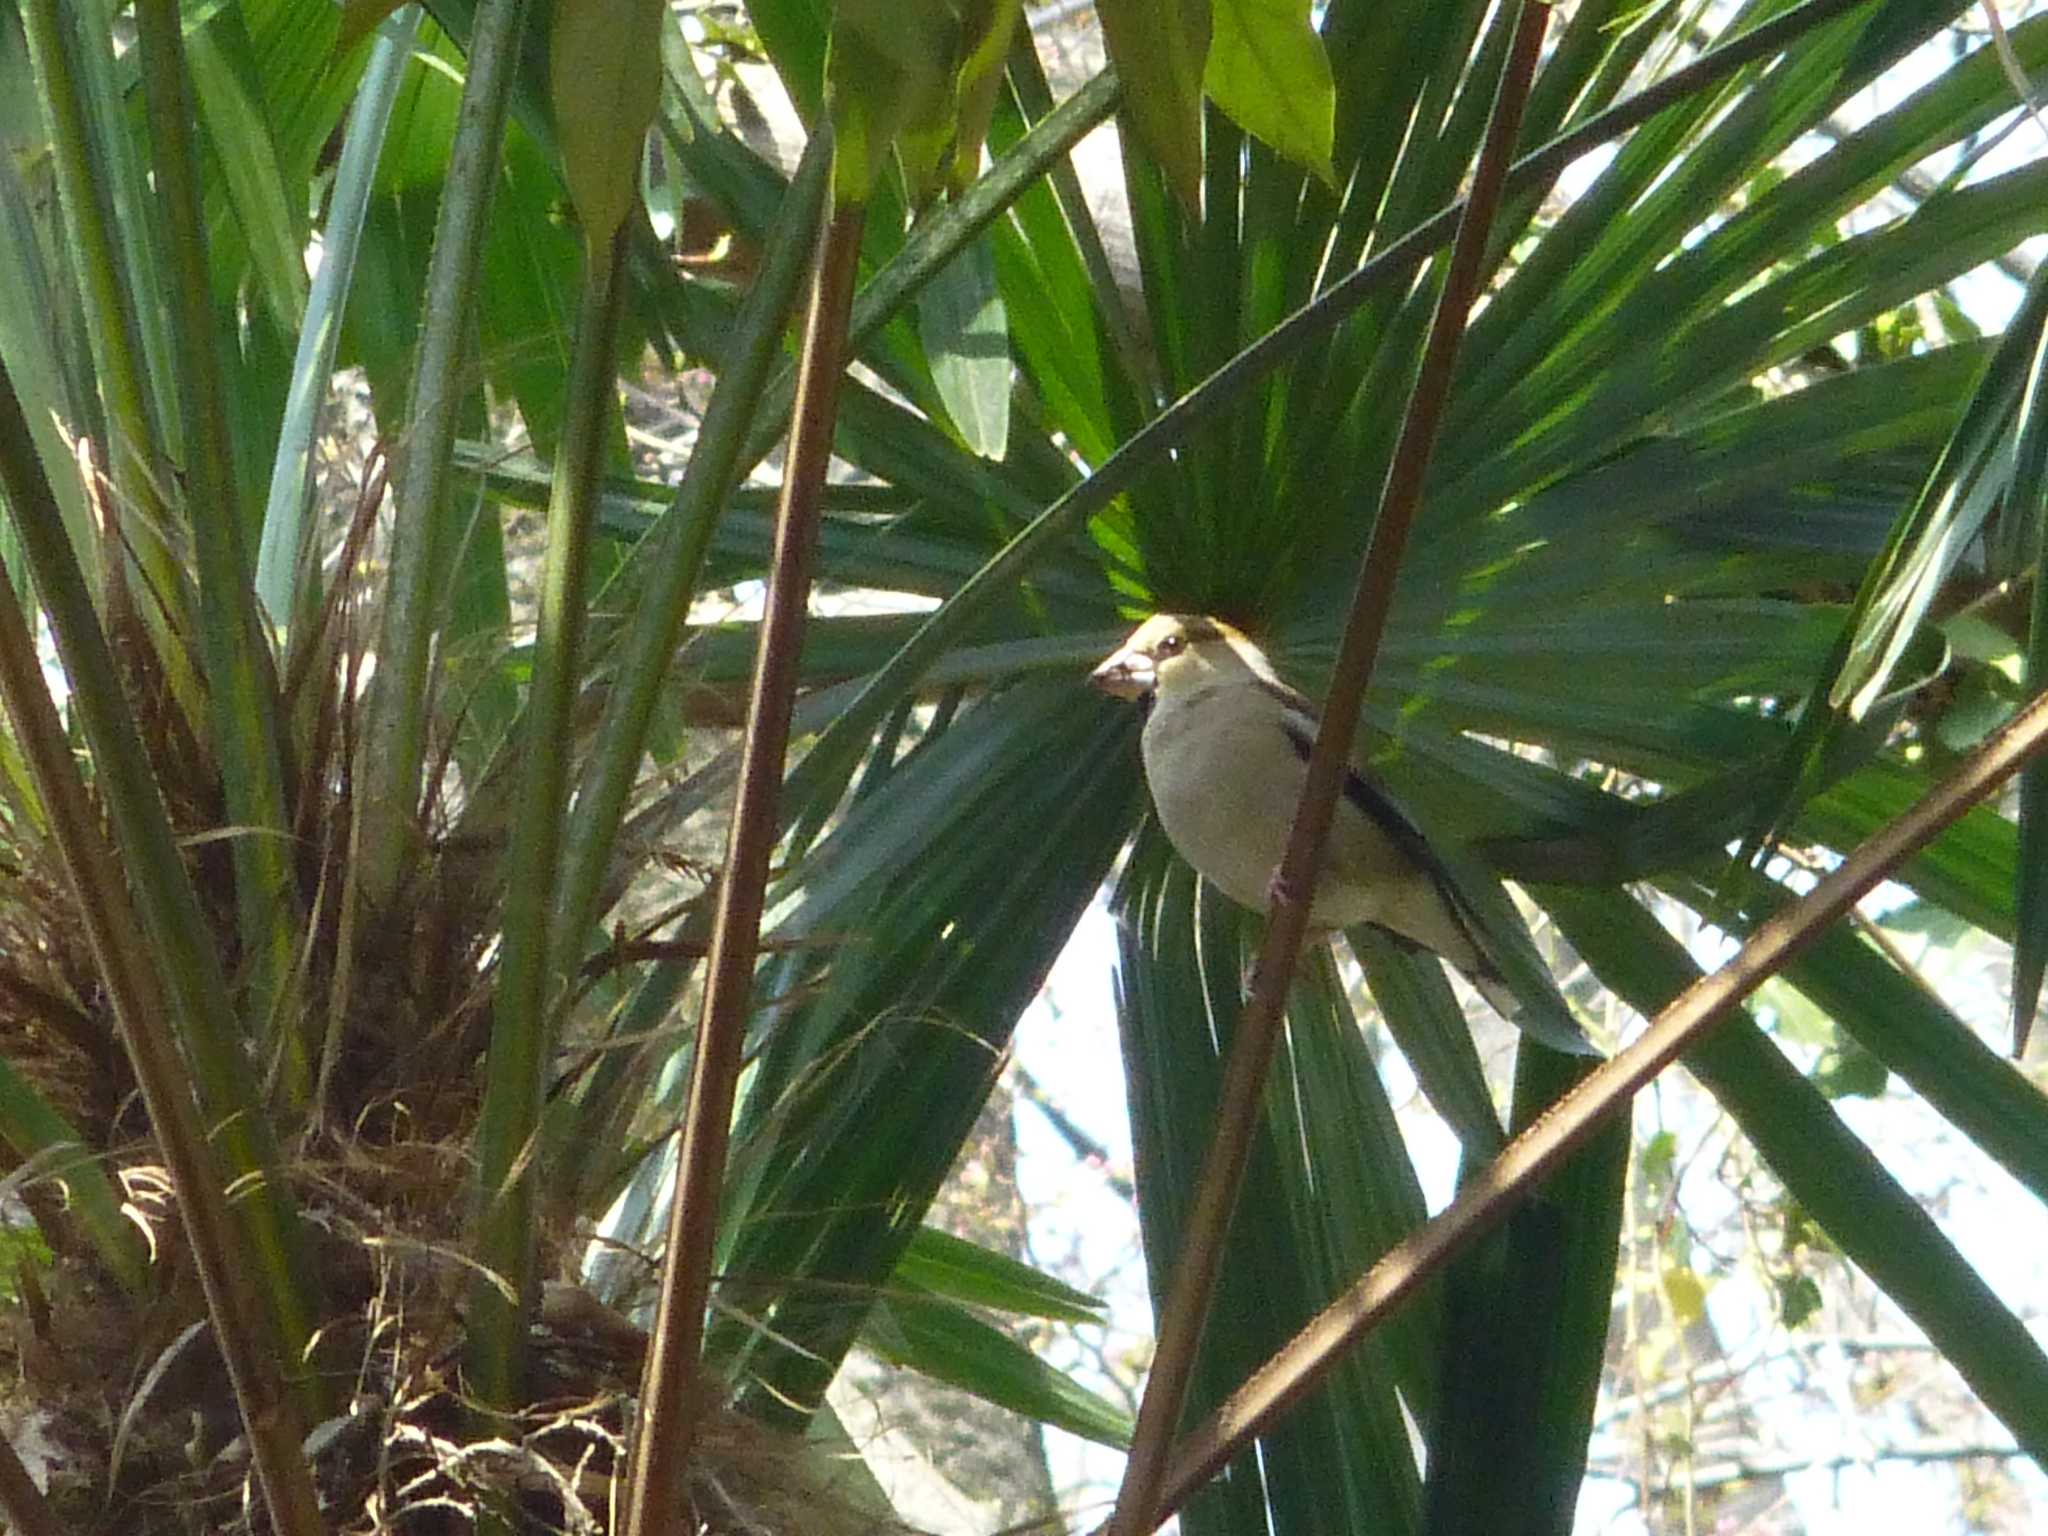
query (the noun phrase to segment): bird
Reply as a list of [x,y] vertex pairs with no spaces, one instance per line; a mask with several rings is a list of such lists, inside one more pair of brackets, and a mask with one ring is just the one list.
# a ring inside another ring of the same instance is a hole
[[[1163,613],[1146,620],[1089,677],[1095,688],[1147,706],[1140,748],[1153,806],[1167,838],[1185,861],[1233,902],[1256,912],[1269,912],[1318,727],[1317,710],[1308,698],[1283,682],[1264,652],[1239,629],[1213,617]],[[1347,769],[1310,901],[1309,924],[1319,930],[1377,925],[1407,948],[1437,955],[1461,972],[1504,1018],[1514,1020],[1520,1002],[1488,954],[1465,897],[1421,831],[1374,781],[1352,767]]]

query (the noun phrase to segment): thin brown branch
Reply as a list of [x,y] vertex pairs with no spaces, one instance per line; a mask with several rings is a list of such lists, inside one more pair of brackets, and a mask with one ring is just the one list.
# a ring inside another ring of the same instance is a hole
[[1549,17],[1549,4],[1528,0],[1521,10],[1422,359],[1383,488],[1292,830],[1249,999],[1234,1031],[1213,1141],[1206,1156],[1186,1228],[1110,1531],[1117,1536],[1145,1536],[1158,1522],[1171,1436],[1179,1423],[1254,1134],[1288,989],[1307,930],[1314,871],[1329,829],[1400,564],[1431,454]]
[[1595,1133],[1609,1116],[1624,1112],[1636,1093],[1877,885],[2048,745],[2048,695],[2042,696],[1977,749],[1958,771],[1897,820],[1879,831],[1806,895],[1762,924],[1727,967],[1696,982],[1663,1010],[1635,1042],[1597,1069],[1468,1183],[1444,1212],[1403,1240],[1221,1405],[1209,1420],[1188,1436],[1165,1481],[1164,1510],[1174,1509],[1328,1373],[1350,1348],[1415,1290],[1500,1221]]
[[822,232],[800,367],[793,423],[732,827],[707,973],[706,992],[673,1195],[661,1296],[641,1394],[641,1416],[633,1447],[627,1536],[656,1536],[685,1528],[687,1468],[696,1419],[703,1406],[697,1380],[712,1255],[771,855],[777,839],[777,804],[782,783],[826,470],[829,461],[863,218],[858,205],[837,210]]

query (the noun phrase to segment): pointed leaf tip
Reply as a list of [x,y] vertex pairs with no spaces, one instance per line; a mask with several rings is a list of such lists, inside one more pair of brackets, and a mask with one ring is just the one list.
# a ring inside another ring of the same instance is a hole
[[1204,87],[1220,109],[1283,157],[1307,168],[1327,185],[1334,186],[1333,150],[1336,93],[1330,63],[1310,13],[1310,0],[1215,0],[1213,35],[1204,72]]
[[1210,48],[1211,18],[1209,0],[1101,0],[1097,7],[1108,55],[1123,83],[1123,118],[1150,156],[1158,163],[1190,218],[1198,216],[1201,202],[1203,81]]
[[643,141],[658,105],[661,76],[660,26],[663,0],[584,0],[557,8],[551,47],[550,89],[558,123],[567,186],[592,252],[601,250],[628,215],[634,200]]
[[925,289],[918,301],[919,331],[941,399],[963,441],[978,456],[993,461],[1002,460],[1008,446],[1012,376],[1007,316],[996,280],[993,250],[985,237],[962,250]]

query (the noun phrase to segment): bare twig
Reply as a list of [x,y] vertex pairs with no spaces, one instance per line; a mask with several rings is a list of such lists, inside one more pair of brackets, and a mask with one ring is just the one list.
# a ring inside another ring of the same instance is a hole
[[1155,1527],[1171,1436],[1180,1418],[1256,1125],[1289,984],[1305,937],[1315,868],[1349,759],[1364,692],[1383,633],[1390,600],[1442,413],[1549,15],[1549,4],[1529,0],[1522,9],[1398,443],[1391,459],[1285,857],[1248,1004],[1235,1028],[1219,1107],[1217,1131],[1203,1165],[1134,1432],[1131,1452],[1110,1530],[1118,1536],[1143,1536]]
[[1082,1127],[1030,1072],[1013,1062],[1011,1068],[1018,1096],[1036,1108],[1079,1160],[1098,1169],[1108,1187],[1128,1203],[1136,1200],[1136,1185],[1129,1176],[1116,1170],[1109,1148]]
[[[1719,1459],[1695,1467],[1687,1476],[1688,1487],[1697,1491],[1788,1477],[1801,1472],[1870,1469],[1886,1464],[1935,1465],[1969,1461],[2014,1461],[2030,1456],[2023,1447],[1981,1443],[1955,1444],[1931,1443],[1875,1448],[1862,1452],[1819,1457],[1782,1457],[1755,1461],[1738,1458]],[[1633,1483],[1633,1479],[1603,1467],[1590,1467],[1587,1476],[1607,1480]],[[1651,1502],[1638,1494],[1639,1508]]]
[[862,224],[858,205],[839,209],[823,230],[805,338],[771,574],[758,648],[736,806],[714,932],[689,1103],[678,1160],[660,1302],[641,1395],[641,1417],[633,1448],[627,1536],[654,1536],[683,1528],[689,1454],[700,1402],[694,1401],[711,1262],[771,853],[777,838],[777,814],[827,464],[829,460]]
[[1606,1118],[1624,1111],[1636,1093],[1873,888],[2048,745],[2048,695],[2042,696],[1977,749],[1956,773],[1900,818],[1878,832],[1805,896],[1765,922],[1725,968],[1694,983],[1657,1016],[1641,1037],[1588,1077],[1469,1181],[1445,1212],[1398,1243],[1362,1278],[1234,1393],[1187,1439],[1165,1480],[1163,1510],[1175,1509],[1247,1443],[1315,1386],[1355,1343],[1421,1285],[1499,1221],[1599,1130]]

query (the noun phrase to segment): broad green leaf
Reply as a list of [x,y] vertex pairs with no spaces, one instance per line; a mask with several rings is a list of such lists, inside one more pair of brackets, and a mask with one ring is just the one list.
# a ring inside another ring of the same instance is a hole
[[956,103],[947,154],[949,191],[957,195],[965,191],[979,173],[983,144],[987,139],[1016,25],[1023,12],[1022,0],[974,0],[967,8],[967,41],[956,79]]
[[302,206],[294,207],[293,191],[281,165],[250,39],[239,14],[230,10],[185,39],[192,87],[225,187],[233,221],[246,242],[257,285],[279,326],[288,333],[296,330],[305,310],[308,282],[304,255],[307,239]]
[[1002,297],[996,286],[993,256],[986,236],[966,248],[921,292],[918,301],[919,332],[940,394],[953,423],[970,449],[985,459],[1001,460],[1006,452],[1009,438],[1012,372],[1007,323]]
[[661,0],[572,0],[556,7],[550,54],[551,88],[565,176],[594,263],[637,198],[642,147],[658,102],[662,75],[660,37],[665,8]]
[[1336,93],[1327,54],[1312,22],[1310,0],[1212,0],[1212,34],[1202,81],[1208,96],[1231,118],[1283,156],[1311,170],[1325,183],[1334,186],[1332,155]]
[[826,95],[835,138],[834,196],[841,205],[866,205],[874,196],[891,150],[912,124],[921,128],[914,143],[904,145],[906,176],[913,190],[935,186],[946,133],[932,125],[951,122],[954,76],[964,43],[960,23],[947,0],[910,0],[906,5],[883,0],[838,0],[826,68]]
[[1211,35],[1210,0],[1101,0],[1098,10],[1108,55],[1124,85],[1124,118],[1138,140],[1163,170],[1183,210],[1193,218],[1201,209],[1202,124],[1203,82]]
[[849,34],[857,37],[878,56],[911,75],[937,71],[957,58],[965,31],[958,0],[831,0],[835,40]]
[[[568,319],[574,314],[587,247],[573,223],[555,217],[560,193],[543,146],[516,120],[508,125],[502,153],[504,172],[492,194],[493,217],[484,235],[477,321],[480,366],[492,388],[515,400],[538,453],[552,457],[561,428],[569,357]],[[625,463],[620,427],[614,421],[607,467]]]
[[[438,185],[445,171],[461,92],[461,51],[431,14],[423,16],[392,111],[384,153],[379,160],[375,190],[380,199]],[[419,272],[412,272],[412,281],[419,281]]]
[[921,208],[939,191],[964,192],[979,173],[981,156],[1021,0],[974,0],[958,7],[951,36],[952,56],[943,59],[944,87],[925,92],[916,69],[908,72],[913,100],[895,143],[912,207]]

